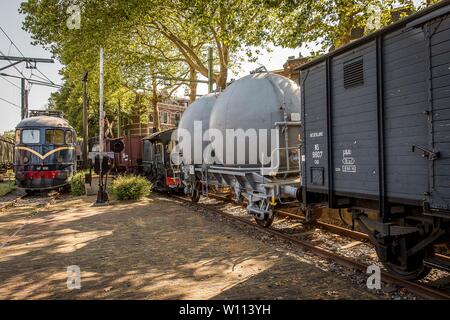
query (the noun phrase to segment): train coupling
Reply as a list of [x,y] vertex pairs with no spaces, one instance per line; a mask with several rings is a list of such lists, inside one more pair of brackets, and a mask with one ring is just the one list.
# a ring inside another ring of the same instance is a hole
[[301,201],[301,188],[295,186],[289,185],[282,185],[280,188],[281,193],[280,191],[282,197],[284,197],[296,199],[299,201]]

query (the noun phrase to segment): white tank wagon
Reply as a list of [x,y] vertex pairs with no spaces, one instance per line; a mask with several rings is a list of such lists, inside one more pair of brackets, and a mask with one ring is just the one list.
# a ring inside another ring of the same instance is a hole
[[180,154],[181,158],[180,159],[183,165],[198,164],[203,164],[203,153],[209,143],[208,138],[203,136],[208,133],[207,132],[209,128],[210,115],[219,95],[218,93],[211,93],[198,99],[185,110],[180,120],[176,134],[178,143],[181,144],[182,151]]
[[181,118],[177,129],[175,133],[176,139],[178,143],[177,149],[172,155],[175,164],[179,164],[182,175],[182,180],[185,187],[185,193],[191,196],[192,200],[197,202],[200,196],[199,189],[195,187],[197,183],[194,175],[195,167],[200,166],[204,164],[204,152],[209,143],[207,135],[208,133],[210,115],[219,93],[211,93],[198,99],[186,109]]
[[207,194],[209,186],[230,187],[234,190],[237,201],[242,201],[244,197],[248,202],[247,211],[253,215],[258,223],[266,227],[270,226],[274,218],[273,207],[278,203],[283,203],[297,199],[299,187],[300,157],[299,153],[300,137],[300,101],[299,86],[294,82],[282,76],[270,73],[264,68],[260,68],[250,74],[236,81],[227,88],[218,98],[210,112],[209,129],[203,136],[209,143],[203,150],[203,158],[201,163],[195,163],[184,167],[184,181],[189,181],[186,192],[191,195],[193,201],[198,201],[199,194]]

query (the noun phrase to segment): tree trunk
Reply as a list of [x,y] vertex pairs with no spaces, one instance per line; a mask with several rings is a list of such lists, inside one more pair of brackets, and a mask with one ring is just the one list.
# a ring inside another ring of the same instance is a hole
[[226,89],[227,80],[228,74],[228,68],[225,66],[221,66],[219,75],[216,82],[217,87],[217,91],[222,91]]
[[158,107],[158,96],[157,85],[156,80],[152,79],[152,98],[151,100],[153,112],[153,128],[155,132],[157,132],[161,131],[160,124],[159,112]]
[[226,89],[228,74],[229,54],[229,50],[227,46],[222,44],[221,48],[222,48],[220,63],[220,71],[217,78],[216,82],[217,88],[218,91],[222,91]]
[[197,92],[197,82],[195,82],[197,79],[197,73],[195,69],[191,67],[190,69],[189,76],[189,80],[191,81],[189,84],[189,91],[190,89],[189,96],[190,104],[194,102],[196,100]]

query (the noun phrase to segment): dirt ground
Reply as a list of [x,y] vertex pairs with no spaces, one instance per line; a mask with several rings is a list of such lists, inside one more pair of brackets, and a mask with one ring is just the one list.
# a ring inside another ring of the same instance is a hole
[[[335,274],[323,271],[306,262],[293,258],[281,250],[277,250],[239,231],[231,225],[219,223],[157,195],[139,202],[119,203],[98,207],[92,206],[95,199],[91,197],[71,198],[61,200],[31,217],[32,209],[26,207],[12,208],[0,213],[0,299],[377,299],[376,295],[352,286]],[[81,289],[67,289],[67,266],[78,265],[81,271]]]

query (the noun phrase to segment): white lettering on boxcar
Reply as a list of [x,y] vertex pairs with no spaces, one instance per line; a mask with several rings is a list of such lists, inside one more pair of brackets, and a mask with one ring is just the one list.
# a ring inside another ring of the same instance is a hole
[[355,164],[356,162],[354,158],[352,156],[352,150],[350,149],[344,149],[343,151],[343,155],[342,164],[343,162],[342,168],[342,172],[347,173],[355,173],[357,172],[357,168]]
[[319,165],[320,164],[320,160],[323,156],[323,152],[324,151],[320,150],[320,146],[319,144],[315,144],[314,147],[314,151],[312,151],[312,158],[314,159],[314,163],[315,165]]
[[310,138],[323,137],[323,132],[313,132],[311,133],[310,134]]

